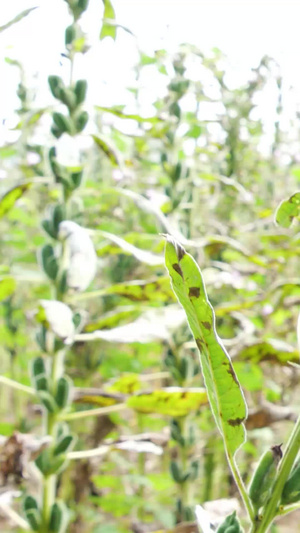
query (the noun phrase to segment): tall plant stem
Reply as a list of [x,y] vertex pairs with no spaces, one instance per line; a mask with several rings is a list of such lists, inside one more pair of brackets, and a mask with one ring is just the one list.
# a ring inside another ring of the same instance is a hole
[[[50,514],[52,506],[55,502],[56,496],[56,488],[57,478],[56,473],[48,476],[44,477],[43,484],[43,492],[42,511],[44,528],[45,533],[48,533],[47,525],[49,522]],[[52,387],[54,387],[59,377],[62,372],[64,360],[65,350],[60,350],[52,355],[51,382]],[[55,413],[45,412],[45,434],[53,437],[53,441],[55,441],[56,433],[57,416]]]
[[258,524],[254,524],[251,533],[265,533],[269,528],[275,516],[280,514],[278,507],[284,485],[290,473],[300,448],[300,417],[299,417],[288,442],[287,447],[279,468],[277,477],[272,490],[272,494],[263,511],[263,518]]

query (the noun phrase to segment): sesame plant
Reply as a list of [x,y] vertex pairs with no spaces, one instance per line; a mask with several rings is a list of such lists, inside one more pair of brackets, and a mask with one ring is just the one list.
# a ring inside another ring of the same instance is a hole
[[[282,444],[274,444],[260,459],[248,489],[245,486],[236,461],[236,453],[244,443],[246,436],[244,423],[247,417],[247,408],[244,396],[230,359],[215,330],[215,315],[207,295],[201,272],[193,258],[186,252],[184,248],[171,237],[167,236],[166,253],[166,265],[172,281],[173,290],[184,309],[193,335],[199,351],[201,366],[211,408],[218,428],[222,436],[227,460],[247,513],[251,533],[263,533],[269,530],[275,518],[300,508],[300,484],[298,455],[300,438],[300,417],[282,453],[281,449]],[[277,221],[285,227],[289,226],[294,217],[299,215],[299,201],[297,194],[281,204],[277,212]],[[242,532],[242,527],[235,513],[226,518],[218,528],[218,532],[237,533]],[[199,519],[199,526],[205,528]]]
[[[11,69],[20,68],[18,124],[19,140],[0,147],[1,181],[0,215],[2,226],[0,296],[3,304],[0,311],[2,344],[1,371],[0,474],[4,492],[12,481],[22,493],[22,506],[16,502],[17,515],[10,506],[10,518],[23,531],[69,531],[73,533],[117,533],[195,530],[195,504],[200,528],[204,530],[265,532],[272,523],[298,506],[297,428],[287,444],[288,425],[297,420],[298,380],[294,366],[300,356],[295,348],[299,283],[298,274],[299,236],[291,219],[298,216],[298,194],[292,196],[278,208],[275,227],[273,213],[284,193],[293,195],[300,174],[288,135],[281,130],[282,84],[275,62],[264,57],[245,82],[233,87],[226,58],[216,49],[206,56],[194,46],[185,43],[173,54],[158,49],[153,56],[141,52],[127,100],[110,107],[102,106],[101,95],[89,117],[88,80],[76,79],[77,56],[89,50],[81,16],[89,14],[88,1],[71,0],[61,3],[70,15],[59,74],[49,73],[50,107],[35,110],[23,67],[11,58]],[[263,155],[258,145],[263,141],[263,123],[257,116],[257,102],[266,85],[274,82],[276,94],[274,140],[269,155]],[[246,511],[216,520],[203,512],[207,502],[220,506],[218,499],[232,500],[239,492]],[[100,37],[114,38],[125,27],[117,25],[111,3],[106,0]],[[32,141],[34,126],[51,111],[51,132],[46,131],[40,146]],[[144,91],[151,74],[165,88],[163,95]],[[164,265],[162,233],[167,233],[166,261],[174,292]],[[70,162],[63,150],[74,148]],[[202,272],[184,248],[191,250]],[[118,71],[118,59],[110,66]],[[282,164],[290,153],[289,166]]]

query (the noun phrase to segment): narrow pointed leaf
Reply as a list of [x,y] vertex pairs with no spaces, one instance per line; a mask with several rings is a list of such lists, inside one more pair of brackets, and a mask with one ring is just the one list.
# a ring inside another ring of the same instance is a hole
[[26,183],[24,184],[18,185],[14,187],[7,192],[1,197],[0,202],[0,217],[2,217],[9,211],[13,208],[18,199],[22,197],[24,193],[28,190],[31,185],[30,183]]
[[245,431],[243,423],[247,414],[245,400],[231,363],[230,359],[216,332],[214,311],[208,299],[201,272],[191,255],[185,252],[184,248],[168,236],[166,246],[166,265],[170,275],[174,292],[185,311],[192,332],[199,350],[201,366],[207,390],[209,401],[228,454],[233,455],[245,440]]
[[24,18],[28,16],[31,11],[35,10],[38,6],[30,8],[29,8],[25,10],[20,13],[15,17],[4,25],[0,26],[0,33],[7,29]]

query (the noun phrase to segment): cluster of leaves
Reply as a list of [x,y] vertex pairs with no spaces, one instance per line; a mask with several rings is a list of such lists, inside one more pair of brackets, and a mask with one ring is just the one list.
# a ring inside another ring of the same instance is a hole
[[[232,481],[223,475],[227,468],[222,452],[222,443],[209,411],[196,349],[182,310],[176,302],[164,264],[162,232],[172,235],[191,251],[200,265],[216,316],[217,329],[233,361],[234,369],[244,390],[250,410],[246,422],[249,440],[240,454],[241,470],[249,474],[262,449],[282,439],[289,420],[294,420],[297,394],[296,370],[286,363],[298,361],[295,335],[300,291],[300,281],[297,270],[299,234],[291,219],[299,217],[298,197],[295,193],[300,173],[295,157],[290,156],[289,166],[281,163],[289,142],[280,125],[281,80],[274,62],[265,56],[244,84],[232,89],[228,80],[229,67],[219,49],[207,57],[193,46],[183,45],[173,57],[161,49],[152,57],[142,54],[136,68],[137,86],[128,88],[136,108],[128,111],[125,104],[109,108],[98,106],[94,109],[97,127],[92,148],[85,150],[79,166],[61,166],[56,150],[66,135],[81,134],[89,117],[80,107],[86,95],[86,80],[79,80],[71,90],[55,75],[49,79],[52,95],[65,106],[66,113],[52,112],[56,148],[44,151],[44,143],[34,144],[33,132],[41,117],[50,110],[35,109],[20,64],[10,61],[20,69],[19,141],[0,147],[0,162],[4,174],[0,212],[2,226],[0,295],[2,302],[0,326],[3,350],[1,375],[18,381],[26,388],[31,384],[27,365],[41,353],[35,341],[38,301],[51,298],[48,280],[41,274],[36,261],[38,248],[44,250],[41,260],[48,278],[56,280],[57,272],[53,248],[47,244],[49,236],[55,241],[59,225],[66,215],[58,201],[58,188],[62,185],[66,201],[73,194],[68,217],[89,229],[98,255],[98,274],[87,292],[67,294],[65,302],[84,316],[84,326],[67,356],[67,372],[75,383],[73,409],[67,416],[77,440],[73,460],[60,478],[59,495],[73,509],[73,523],[70,530],[100,533],[135,531],[144,524],[145,531],[170,530],[182,521],[195,521],[192,512],[194,504],[233,495]],[[0,434],[9,436],[14,430],[34,434],[39,424],[30,397],[24,401],[21,391],[8,392],[2,385]],[[266,84],[275,83],[278,94],[274,140],[267,156],[262,154],[259,146],[264,137],[263,123],[255,118],[257,97],[266,90]],[[219,428],[223,430],[233,453],[243,439],[242,422],[247,414],[238,392],[235,413],[219,412],[213,395],[210,399]],[[151,117],[139,110],[144,77],[152,74],[165,84],[164,98],[156,98],[154,86]],[[111,3],[106,1],[101,37],[115,37],[117,25]],[[66,30],[66,47],[75,42],[83,53],[88,44],[75,23]],[[218,348],[214,364],[220,363],[225,379],[235,375],[232,367]],[[80,458],[81,450],[104,447],[99,459]],[[193,331],[202,350],[208,327],[206,319],[202,317],[203,331]],[[211,379],[206,350],[201,362],[206,383]],[[170,272],[180,283],[180,271]],[[81,415],[89,411],[100,418]],[[281,205],[274,220],[275,210],[284,197]]]

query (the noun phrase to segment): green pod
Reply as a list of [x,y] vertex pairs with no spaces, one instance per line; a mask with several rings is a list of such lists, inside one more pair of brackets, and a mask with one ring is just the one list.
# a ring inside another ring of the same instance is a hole
[[44,360],[42,357],[38,357],[34,359],[32,365],[32,373],[34,377],[36,377],[40,375],[46,374],[46,369]]
[[40,391],[39,392],[39,397],[41,401],[41,402],[47,410],[49,412],[52,414],[58,411],[58,407],[52,395],[47,391],[42,390]]
[[78,4],[77,2],[78,7],[81,11],[82,14],[86,9],[87,11],[89,0],[78,0]]
[[71,382],[68,377],[62,376],[58,381],[55,396],[55,400],[59,408],[64,409],[68,404],[69,399],[70,395],[71,387]]
[[71,173],[71,180],[73,185],[73,189],[74,189],[78,188],[81,184],[83,173],[82,169],[81,171]]
[[63,206],[59,204],[58,204],[54,206],[52,213],[52,226],[54,231],[55,237],[56,239],[57,237],[59,228],[59,224],[65,219],[65,210]]
[[87,88],[87,81],[85,80],[78,80],[75,85],[74,90],[74,92],[76,96],[76,103],[79,107],[80,104],[84,102],[86,96]]
[[35,387],[38,392],[43,391],[47,391],[48,389],[48,381],[46,375],[42,374],[40,375],[35,377]]
[[71,88],[64,88],[59,91],[59,94],[58,99],[68,107],[69,111],[71,111],[75,109],[76,105],[76,96]]
[[26,496],[23,503],[24,510],[26,513],[26,511],[34,509],[37,510],[39,509],[38,504],[36,499],[30,495]]
[[54,457],[53,454],[53,450],[50,448],[44,449],[35,461],[37,467],[45,477],[55,474],[62,470],[66,462],[66,457],[64,454]]
[[277,446],[274,446],[269,450],[265,452],[263,456],[262,456],[254,474],[249,489],[249,495],[256,513],[263,506],[270,493],[272,487],[275,480],[278,465],[282,456],[281,445]]
[[64,89],[64,84],[62,80],[59,76],[55,76],[53,75],[48,77],[48,82],[51,92],[54,97],[58,99],[59,98],[59,94],[62,89]]
[[55,124],[53,124],[50,129],[51,129],[51,132],[53,136],[57,139],[59,139],[63,133]]
[[44,325],[42,325],[40,329],[37,331],[36,336],[36,340],[39,346],[43,352],[46,352],[47,350],[46,341],[46,337],[47,331]]
[[25,512],[26,518],[31,530],[36,531],[40,531],[40,514],[37,510],[33,509],[30,510],[26,511]]
[[44,271],[49,278],[54,281],[56,279],[58,272],[59,268],[56,260],[54,250],[52,246],[48,244],[44,246],[43,247],[41,251],[41,264]]
[[43,228],[49,236],[53,238],[54,239],[56,239],[56,234],[52,225],[51,221],[44,219],[41,224]]
[[68,26],[65,31],[65,45],[68,46],[72,44],[72,43],[76,38],[76,27],[73,23],[72,25]]
[[176,461],[171,461],[170,466],[170,470],[172,477],[176,483],[180,484],[185,482],[187,480],[185,479],[184,479],[186,475],[181,472],[178,464]]
[[24,512],[31,529],[34,531],[39,531],[40,527],[41,518],[39,509],[38,504],[35,498],[29,495],[25,497],[23,504]]
[[300,499],[300,462],[299,460],[293,469],[289,477],[284,486],[281,498],[281,504],[286,505],[298,502]]
[[88,113],[86,111],[82,111],[80,114],[79,113],[75,119],[75,124],[76,132],[78,133],[82,132],[86,125],[88,121],[89,117]]
[[54,503],[51,509],[50,517],[49,522],[49,531],[52,533],[63,533],[66,529],[68,521],[68,513],[67,509],[63,503],[59,501]]
[[63,113],[54,112],[52,116],[53,116],[53,120],[56,127],[61,133],[61,134],[66,133],[72,134],[72,124],[69,118],[62,114]]
[[67,453],[71,449],[74,444],[75,439],[74,438],[72,435],[67,435],[61,439],[59,443],[55,446],[53,453],[54,456],[60,455],[62,453]]

